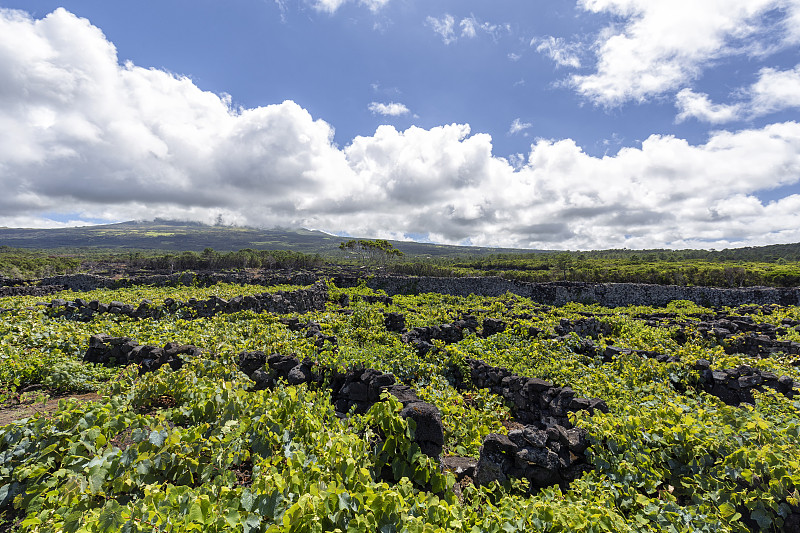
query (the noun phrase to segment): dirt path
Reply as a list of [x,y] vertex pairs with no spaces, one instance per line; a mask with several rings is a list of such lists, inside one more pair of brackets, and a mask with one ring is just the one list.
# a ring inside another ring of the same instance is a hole
[[39,402],[31,404],[26,404],[0,408],[0,426],[8,424],[17,420],[29,417],[37,413],[50,414],[57,410],[59,400],[72,398],[81,401],[96,401],[101,398],[97,393],[92,392],[88,393],[81,393],[71,394],[49,398],[45,404]]

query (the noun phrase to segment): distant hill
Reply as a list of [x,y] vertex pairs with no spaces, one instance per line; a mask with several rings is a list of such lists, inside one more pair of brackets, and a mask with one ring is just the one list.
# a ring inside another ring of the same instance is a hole
[[[340,243],[348,239],[317,231],[301,229],[260,229],[247,227],[211,226],[198,223],[157,219],[151,222],[139,222],[133,221],[114,224],[69,228],[41,229],[0,228],[0,245],[16,248],[86,251],[105,251],[109,252],[135,250],[185,251],[201,251],[208,247],[221,252],[250,248],[256,250],[287,250],[309,254],[329,255],[337,252]],[[407,256],[416,257],[480,256],[501,253],[530,253],[534,250],[453,246],[400,241],[389,241]]]
[[[114,224],[68,228],[44,229],[0,228],[0,246],[19,248],[57,251],[61,253],[80,255],[104,252],[153,251],[171,252],[188,251],[200,252],[209,247],[221,253],[250,248],[254,250],[288,250],[306,254],[339,255],[339,243],[350,239],[318,231],[302,229],[263,229],[248,227],[214,226],[191,222],[156,219],[151,222],[132,221]],[[622,249],[580,252],[580,256],[616,260],[671,261],[680,260],[790,262],[800,261],[800,243],[715,250],[669,250],[663,249],[641,250]],[[551,250],[542,250],[457,246],[401,241],[389,241],[408,258],[476,258],[501,254],[523,259],[526,254],[531,259],[544,259],[540,254],[555,252]]]

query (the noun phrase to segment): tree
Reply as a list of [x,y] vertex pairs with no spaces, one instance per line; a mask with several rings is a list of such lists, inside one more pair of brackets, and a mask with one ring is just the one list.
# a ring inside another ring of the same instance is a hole
[[203,260],[207,263],[207,268],[213,268],[219,255],[210,247],[208,247],[203,250],[202,255]]
[[555,259],[556,265],[562,272],[564,281],[568,280],[567,279],[567,273],[572,264],[573,260],[572,255],[568,252],[563,252],[565,253],[558,254]]
[[339,245],[339,249],[343,250],[345,253],[354,254],[359,260],[369,262],[378,262],[384,265],[389,259],[399,257],[403,255],[403,253],[386,240],[378,239],[374,241],[363,239],[361,240],[354,240],[344,241]]

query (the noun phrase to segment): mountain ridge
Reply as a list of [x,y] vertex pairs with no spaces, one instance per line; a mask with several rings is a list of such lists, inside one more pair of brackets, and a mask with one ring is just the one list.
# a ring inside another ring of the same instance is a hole
[[[33,249],[92,249],[98,251],[156,250],[161,251],[202,251],[208,247],[220,252],[235,251],[248,248],[262,250],[287,250],[309,254],[331,255],[338,252],[340,243],[357,237],[342,237],[316,230],[279,228],[263,229],[244,226],[225,226],[161,219],[150,221],[130,221],[101,225],[48,229],[0,227],[0,246]],[[408,256],[423,257],[467,256],[497,254],[535,253],[539,250],[446,245],[390,240],[391,244]]]

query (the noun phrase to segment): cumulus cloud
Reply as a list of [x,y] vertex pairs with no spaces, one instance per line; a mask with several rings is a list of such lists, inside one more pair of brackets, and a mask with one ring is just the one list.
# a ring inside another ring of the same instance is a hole
[[722,58],[737,54],[762,55],[800,39],[800,31],[789,22],[800,18],[800,0],[708,0],[700,2],[693,0],[654,1],[650,0],[578,0],[579,7],[591,12],[608,14],[623,19],[623,25],[609,25],[601,32],[594,46],[597,57],[596,73],[572,76],[571,83],[578,92],[597,104],[614,107],[628,101],[643,101],[667,91],[673,90],[698,77],[705,68]]
[[509,135],[513,135],[528,129],[532,128],[533,124],[526,122],[523,123],[519,118],[515,118],[510,127],[508,131]]
[[750,107],[751,114],[758,116],[766,115],[773,112],[794,108],[800,108],[800,64],[793,69],[781,71],[771,68],[765,68],[760,71],[758,81],[748,90],[752,100]]
[[800,108],[800,64],[793,69],[781,71],[771,68],[760,69],[758,80],[748,88],[738,91],[739,101],[732,104],[713,104],[707,94],[694,92],[690,89],[683,89],[676,95],[676,105],[679,111],[675,121],[680,122],[690,117],[702,121],[717,124],[744,119],[752,119],[787,109]]
[[548,57],[555,62],[557,66],[562,67],[581,68],[581,63],[579,55],[581,47],[580,43],[568,43],[562,38],[558,38],[550,36],[546,38],[535,38],[530,42],[531,46],[535,46],[537,51]]
[[202,91],[190,79],[157,70],[119,63],[115,49],[98,28],[60,8],[40,21],[16,11],[0,10],[0,152],[0,225],[58,225],[49,219],[57,213],[75,224],[98,219],[113,221],[162,217],[213,222],[220,213],[225,221],[260,226],[306,227],[367,237],[396,238],[421,234],[436,242],[540,248],[580,248],[749,245],[800,240],[800,194],[765,204],[756,197],[757,191],[796,184],[800,178],[800,123],[786,122],[748,130],[714,132],[703,145],[670,136],[651,136],[640,145],[602,158],[588,155],[571,139],[536,141],[525,158],[495,157],[491,137],[459,124],[401,130],[385,125],[342,148],[333,144],[333,128],[292,101],[250,109],[233,108],[229,97]]
[[695,118],[701,121],[717,124],[728,122],[739,119],[742,109],[741,105],[735,105],[713,104],[707,94],[701,93],[697,93],[687,88],[680,91],[676,96],[676,106],[680,110],[676,118],[676,122],[682,122],[689,118]]
[[407,106],[401,103],[392,102],[388,103],[371,102],[367,108],[375,115],[393,116],[401,116],[409,113],[410,111]]

